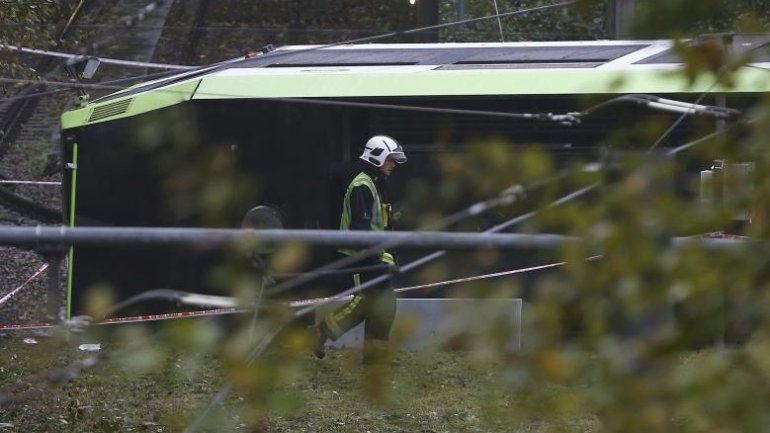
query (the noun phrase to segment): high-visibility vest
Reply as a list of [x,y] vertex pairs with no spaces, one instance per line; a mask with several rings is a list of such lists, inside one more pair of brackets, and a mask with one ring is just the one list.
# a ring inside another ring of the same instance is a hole
[[[352,218],[352,214],[350,206],[350,196],[353,189],[360,186],[366,186],[371,192],[373,199],[371,214],[370,228],[374,231],[383,231],[388,223],[389,216],[388,205],[382,203],[376,187],[370,176],[364,172],[360,172],[350,183],[344,196],[343,207],[340,223],[340,230],[349,230],[351,225]],[[393,256],[383,250],[381,260],[385,263],[390,264],[394,264]],[[349,249],[339,249],[340,252],[347,255],[353,255],[357,251]]]
[[381,199],[380,198],[375,185],[371,177],[364,172],[361,172],[352,180],[348,187],[344,197],[342,214],[340,224],[340,230],[349,230],[352,220],[352,216],[350,204],[350,196],[353,189],[360,186],[366,186],[371,192],[373,199],[370,227],[372,231],[383,231],[385,228],[385,220],[383,216]]

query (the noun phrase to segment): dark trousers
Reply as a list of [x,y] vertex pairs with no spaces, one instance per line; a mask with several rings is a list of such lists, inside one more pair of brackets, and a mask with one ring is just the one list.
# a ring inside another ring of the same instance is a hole
[[[333,312],[325,317],[323,323],[329,337],[335,340],[362,322],[364,322],[365,340],[388,340],[391,328],[394,320],[396,309],[396,298],[390,278],[383,282],[355,294],[352,300],[343,305]],[[373,278],[381,276],[386,271],[371,271],[353,275],[353,281],[356,286]]]

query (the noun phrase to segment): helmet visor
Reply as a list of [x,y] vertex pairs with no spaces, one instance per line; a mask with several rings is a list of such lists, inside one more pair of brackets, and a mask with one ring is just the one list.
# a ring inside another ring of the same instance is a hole
[[396,163],[401,164],[405,163],[407,160],[407,158],[401,146],[398,146],[395,150],[388,155],[389,157],[393,159]]

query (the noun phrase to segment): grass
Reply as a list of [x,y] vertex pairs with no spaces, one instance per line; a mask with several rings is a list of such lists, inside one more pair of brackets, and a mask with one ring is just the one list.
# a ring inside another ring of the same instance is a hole
[[[361,367],[359,350],[329,350],[326,360],[318,360],[308,354],[286,359],[277,354],[247,366],[233,364],[227,358],[178,349],[161,354],[133,352],[124,356],[123,351],[109,347],[102,352],[110,357],[72,380],[51,384],[40,374],[94,355],[76,349],[77,344],[60,339],[38,337],[38,344],[25,344],[19,336],[0,339],[0,349],[5,355],[0,365],[0,393],[26,399],[0,404],[0,423],[12,423],[15,431],[36,432],[163,432],[182,431],[193,423],[209,408],[197,431],[274,432],[528,432],[549,431],[557,427],[562,431],[590,431],[596,428],[593,415],[580,413],[561,418],[537,412],[538,399],[580,391],[555,387],[537,395],[516,391],[515,380],[494,362],[479,361],[466,352],[398,352],[398,364],[379,370]],[[213,397],[229,383],[233,383],[233,391],[221,404],[209,405]],[[154,357],[156,362],[142,362]]]

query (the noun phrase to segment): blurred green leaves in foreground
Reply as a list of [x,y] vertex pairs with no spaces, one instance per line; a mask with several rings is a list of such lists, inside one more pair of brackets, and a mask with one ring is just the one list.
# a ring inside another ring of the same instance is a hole
[[[753,118],[740,120],[719,139],[708,140],[670,158],[605,142],[608,166],[596,173],[580,169],[591,160],[576,160],[561,166],[535,145],[519,146],[500,140],[478,142],[462,154],[448,154],[434,161],[442,178],[439,188],[417,184],[403,200],[412,210],[415,225],[425,224],[475,200],[488,198],[515,184],[527,185],[554,178],[518,203],[461,226],[465,229],[481,228],[536,209],[539,214],[512,229],[524,233],[562,233],[579,239],[560,249],[509,252],[472,250],[419,270],[422,283],[477,274],[481,269],[514,267],[511,263],[567,263],[535,278],[528,276],[485,280],[446,291],[445,296],[525,297],[521,351],[506,351],[502,342],[516,330],[490,325],[487,335],[466,335],[463,328],[488,316],[456,316],[457,335],[449,338],[443,353],[399,353],[397,359],[455,358],[442,366],[410,361],[369,374],[358,364],[356,351],[332,351],[334,361],[312,361],[304,322],[291,321],[291,312],[261,297],[260,278],[246,278],[231,268],[217,270],[217,277],[241,299],[262,300],[260,312],[220,320],[158,326],[165,344],[156,344],[145,334],[110,333],[117,347],[134,347],[118,358],[141,375],[163,368],[167,350],[179,351],[176,374],[190,373],[186,380],[195,383],[203,372],[196,358],[205,353],[219,361],[222,388],[232,391],[222,407],[213,386],[189,404],[200,409],[172,422],[174,426],[193,425],[239,430],[233,419],[258,430],[287,431],[298,422],[330,424],[321,414],[352,404],[358,420],[351,428],[391,426],[383,414],[409,415],[407,408],[414,404],[423,425],[431,413],[444,413],[439,429],[472,430],[469,425],[491,431],[592,431],[656,432],[765,431],[770,401],[770,315],[767,216],[770,190],[770,172],[765,144],[769,122],[764,100],[749,109]],[[700,169],[708,169],[719,154],[738,162],[753,162],[754,169],[738,179],[724,176],[714,188],[728,192],[721,201],[705,203],[700,196]],[[310,250],[294,245],[279,247],[269,264],[275,272],[301,272]],[[751,240],[726,248],[706,248],[700,244],[675,245],[673,237],[700,237],[729,229]],[[478,424],[451,424],[444,399],[429,400],[424,389],[461,398],[465,389],[476,393],[459,419],[478,419]],[[556,207],[549,205],[560,196],[596,182],[600,185],[590,194]],[[714,131],[714,126],[701,122],[686,139],[694,140]],[[461,372],[441,370],[454,362],[468,363]],[[343,432],[351,421],[341,414],[334,422]],[[409,329],[394,329],[395,341],[408,335]],[[750,223],[734,224],[738,215],[750,215]],[[337,389],[324,380],[325,374],[340,382]],[[416,373],[422,380],[402,378]]]
[[[312,361],[304,323],[290,322],[291,311],[261,297],[263,280],[228,264],[210,276],[247,302],[261,301],[262,310],[215,320],[189,321],[134,328],[97,328],[67,337],[79,342],[106,341],[106,362],[119,367],[112,378],[99,376],[104,370],[85,371],[66,384],[51,385],[70,399],[62,429],[76,431],[74,422],[90,413],[78,383],[96,380],[101,388],[122,384],[128,406],[164,402],[174,407],[141,425],[160,431],[180,431],[193,424],[210,431],[290,431],[302,423],[311,432],[315,423],[341,431],[413,428],[436,431],[764,432],[770,424],[770,271],[770,224],[770,152],[766,151],[770,134],[770,102],[761,97],[723,135],[669,157],[647,152],[654,140],[633,152],[616,142],[596,143],[606,149],[609,163],[602,172],[586,173],[580,168],[591,160],[574,160],[565,167],[531,143],[511,143],[498,139],[471,143],[466,154],[448,154],[434,161],[441,183],[414,183],[404,200],[414,228],[517,184],[530,185],[569,169],[571,174],[546,185],[511,206],[462,224],[462,229],[481,229],[536,209],[539,215],[511,229],[522,233],[562,233],[579,239],[559,249],[521,251],[513,254],[496,251],[471,251],[419,270],[421,282],[429,283],[520,262],[565,264],[536,278],[518,277],[483,280],[444,293],[450,296],[526,297],[521,351],[502,350],[500,328],[490,327],[488,336],[466,337],[459,325],[457,338],[440,353],[399,353],[402,362],[368,377],[354,352],[333,350],[328,361]],[[245,180],[232,174],[226,148],[217,148],[188,167],[208,167],[204,173],[179,169],[166,189],[181,199],[176,212],[193,214],[202,203],[205,219],[216,219],[218,210],[234,212],[225,201],[253,194]],[[700,198],[700,173],[717,159],[754,164],[744,177],[720,179],[716,186],[724,200],[705,203]],[[71,361],[53,352],[37,354],[35,363],[14,366],[15,377],[3,380],[3,394],[12,394],[18,383],[33,388],[45,380],[37,375],[49,359],[54,366]],[[677,246],[672,238],[729,230],[748,239],[734,247],[709,249],[697,244]],[[301,272],[310,250],[294,244],[279,248],[268,265],[276,272]],[[702,8],[715,3],[679,1],[658,8],[668,29],[672,17],[713,20]],[[549,206],[556,198],[596,182],[600,185],[590,194],[557,207]],[[684,56],[699,70],[715,65],[713,58],[702,58],[696,49]],[[5,405],[0,414],[21,423],[26,415],[21,406]],[[713,132],[716,126],[702,121],[681,144]],[[103,431],[116,431],[121,425],[113,418],[92,424]],[[395,423],[387,414],[416,419],[412,424]],[[716,80],[730,59],[716,58]],[[179,394],[165,387],[169,382],[186,384]],[[97,312],[105,309],[106,295],[93,301]],[[232,391],[221,403],[215,397],[223,388]],[[446,395],[467,405],[450,406]],[[751,218],[736,226],[736,214]],[[158,166],[172,166],[175,160],[162,160]],[[395,329],[394,336],[401,337],[409,330]],[[758,22],[763,18],[746,16],[746,22]],[[651,125],[641,118],[635,127]]]

